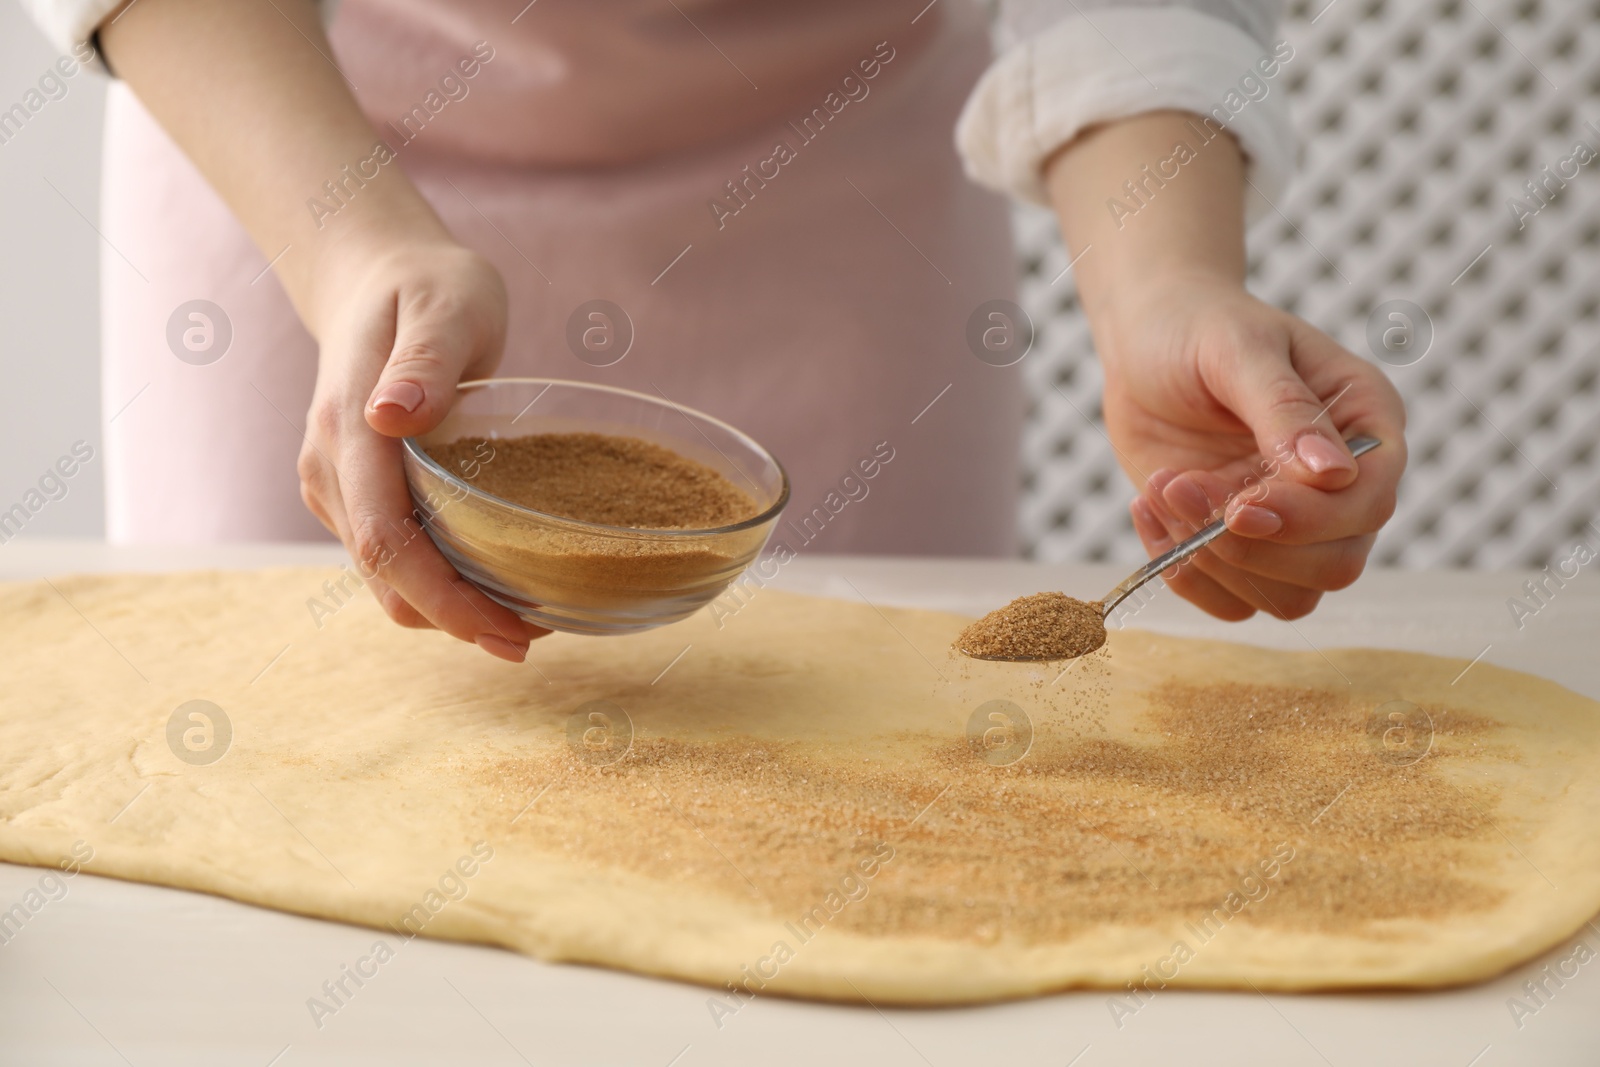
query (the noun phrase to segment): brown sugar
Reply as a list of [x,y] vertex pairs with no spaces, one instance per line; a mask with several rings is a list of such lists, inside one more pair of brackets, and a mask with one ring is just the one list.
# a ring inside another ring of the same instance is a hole
[[1025,759],[1000,768],[973,757],[963,739],[920,734],[875,739],[870,749],[844,743],[771,741],[744,736],[707,740],[637,736],[626,758],[604,769],[589,766],[565,749],[509,758],[478,771],[511,805],[549,785],[549,793],[514,829],[531,846],[694,891],[746,899],[781,920],[803,914],[881,841],[894,851],[866,895],[832,922],[864,937],[894,934],[970,941],[1059,942],[1102,924],[1194,924],[1208,938],[1220,924],[1358,936],[1393,920],[1438,918],[1495,907],[1503,892],[1486,880],[1504,849],[1495,827],[1497,792],[1440,771],[1483,756],[1498,724],[1471,713],[1430,705],[1434,750],[1415,765],[1397,766],[1372,757],[1363,733],[1373,708],[1338,692],[1263,685],[1166,686],[1154,694],[1137,735],[1120,739],[1043,733]]
[[599,524],[640,529],[708,529],[737,523],[756,515],[760,510],[753,498],[714,469],[654,443],[631,437],[586,432],[537,434],[503,439],[464,437],[448,443],[426,445],[425,450],[439,464],[484,491],[515,504],[552,515]]
[[499,578],[534,603],[601,613],[653,613],[662,598],[679,598],[687,604],[714,594],[734,578],[766,538],[762,526],[722,530],[759,514],[760,506],[753,497],[714,469],[661,446],[636,438],[590,433],[553,433],[511,438],[464,437],[448,443],[426,445],[428,454],[448,470],[495,497],[548,515],[626,529],[627,533],[590,530],[465,499],[444,502],[438,519],[481,560],[493,564]]
[[1061,593],[1045,592],[1019,598],[979,619],[962,631],[955,643],[955,650],[971,657],[990,659],[1047,660],[1075,658],[1094,651],[1105,644],[1106,632],[1100,605],[1076,599]]

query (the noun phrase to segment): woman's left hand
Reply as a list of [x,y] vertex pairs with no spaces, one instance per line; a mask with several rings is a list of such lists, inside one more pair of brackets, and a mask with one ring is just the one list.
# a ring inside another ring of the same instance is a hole
[[[1165,579],[1175,591],[1215,616],[1236,621],[1261,610],[1289,620],[1310,613],[1324,592],[1345,587],[1360,576],[1377,531],[1394,511],[1398,480],[1405,466],[1404,411],[1399,395],[1382,372],[1300,319],[1251,297],[1238,283],[1199,273],[1150,283],[1106,304],[1095,326],[1106,382],[1103,402],[1106,427],[1121,464],[1141,492],[1130,506],[1135,528],[1153,558],[1219,517],[1231,530]],[[1381,446],[1356,461],[1342,442],[1355,434],[1378,437]]]
[[[1078,289],[1105,373],[1104,418],[1120,463],[1141,493],[1130,506],[1135,527],[1153,558],[1219,517],[1231,531],[1167,577],[1167,585],[1211,614],[1236,621],[1262,610],[1285,619],[1307,615],[1326,591],[1344,587],[1360,575],[1377,531],[1392,514],[1406,455],[1401,397],[1380,371],[1297,317],[1257,300],[1245,290],[1244,226],[1245,158],[1230,135],[1202,144],[1176,175],[1138,187],[1149,166],[1195,136],[1191,116],[1157,110],[1084,131],[1048,163],[1045,177],[1072,255]],[[1342,442],[1357,434],[1376,436],[1383,444],[1357,461]]]

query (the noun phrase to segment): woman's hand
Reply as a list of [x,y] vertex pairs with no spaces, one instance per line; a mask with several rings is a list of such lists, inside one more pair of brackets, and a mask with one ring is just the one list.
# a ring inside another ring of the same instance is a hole
[[[1401,399],[1383,374],[1305,322],[1256,300],[1244,290],[1244,161],[1231,135],[1195,145],[1193,129],[1181,112],[1152,112],[1086,131],[1050,160],[1045,175],[1068,246],[1076,258],[1075,277],[1105,373],[1104,418],[1121,466],[1142,492],[1130,505],[1134,525],[1152,558],[1217,518],[1225,518],[1232,536],[1220,538],[1165,578],[1178,593],[1221,619],[1244,619],[1259,609],[1286,619],[1309,613],[1325,591],[1342,588],[1360,575],[1378,529],[1391,516],[1405,456]],[[1174,178],[1134,186],[1156,161],[1172,157],[1180,141],[1194,152]],[[1357,433],[1376,436],[1383,444],[1357,461],[1342,442]],[[1135,212],[1126,211],[1130,186],[1145,191]]]
[[308,508],[343,541],[375,596],[393,621],[408,627],[436,627],[504,659],[521,663],[531,639],[549,632],[525,622],[462,578],[439,552],[419,524],[403,474],[400,438],[432,430],[450,410],[459,380],[487,376],[499,362],[506,329],[507,297],[501,277],[483,258],[440,236],[381,242],[347,240],[326,255],[315,273],[313,306],[321,311],[315,327],[321,346],[318,376],[298,464],[302,496]]
[[507,315],[504,285],[492,266],[456,243],[397,163],[390,162],[346,192],[331,219],[309,210],[307,201],[373,154],[380,141],[334,64],[316,4],[309,0],[141,0],[126,4],[100,27],[100,40],[113,67],[227,202],[267,258],[320,349],[319,371],[299,466],[305,504],[343,541],[387,614],[404,626],[434,626],[507,660],[522,661],[531,638],[548,632],[525,623],[466,582],[439,553],[413,516],[397,439],[431,429],[445,416],[461,378],[488,374],[500,357]]
[[[1325,591],[1343,588],[1359,577],[1377,531],[1394,511],[1397,482],[1405,465],[1404,412],[1398,395],[1382,372],[1296,317],[1260,302],[1229,280],[1200,275],[1173,278],[1140,288],[1108,306],[1096,331],[1106,378],[1103,406],[1107,429],[1124,470],[1143,490],[1130,506],[1135,528],[1152,558],[1220,517],[1235,536],[1222,537],[1167,577],[1168,586],[1215,616],[1236,621],[1261,610],[1290,620],[1311,612]],[[1383,445],[1356,461],[1342,442],[1358,433],[1377,437]]]

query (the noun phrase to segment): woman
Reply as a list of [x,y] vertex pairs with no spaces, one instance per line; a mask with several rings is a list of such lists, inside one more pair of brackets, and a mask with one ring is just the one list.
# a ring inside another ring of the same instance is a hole
[[[1125,470],[1143,489],[1131,512],[1146,549],[1156,553],[1221,509],[1233,531],[1169,584],[1215,616],[1300,615],[1359,574],[1403,468],[1402,409],[1383,376],[1305,323],[1253,300],[1243,289],[1246,189],[1276,198],[1290,158],[1280,71],[1293,52],[1274,40],[1272,0],[1195,0],[1194,4],[1036,2],[1010,20],[1014,43],[991,64],[985,20],[966,0],[874,5],[737,0],[617,0],[603,5],[487,0],[346,0],[337,13],[304,0],[28,0],[62,47],[93,38],[118,79],[107,114],[104,283],[109,537],[116,541],[298,538],[314,531],[293,497],[295,456],[304,506],[361,561],[386,612],[404,626],[435,626],[515,662],[538,631],[465,584],[425,539],[404,540],[400,521],[410,512],[397,440],[438,424],[459,380],[501,372],[603,381],[666,396],[753,430],[790,468],[797,507],[810,510],[864,455],[893,455],[867,496],[838,511],[816,539],[818,550],[993,555],[1014,550],[1015,462],[1023,404],[1017,371],[977,359],[989,301],[1010,295],[1013,271],[1003,203],[964,178],[1055,206],[1106,375],[1105,424]],[[1385,440],[1358,468],[1341,439],[1359,432]],[[599,350],[579,342],[591,321],[601,327]]]

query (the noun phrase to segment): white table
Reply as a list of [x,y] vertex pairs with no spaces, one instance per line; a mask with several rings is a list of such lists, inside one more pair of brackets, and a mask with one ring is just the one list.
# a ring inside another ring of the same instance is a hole
[[[980,1008],[903,1011],[758,999],[717,1030],[699,987],[585,967],[548,965],[496,949],[420,940],[411,943],[319,1030],[305,1004],[327,977],[369,950],[375,935],[369,930],[292,916],[203,895],[82,875],[0,949],[0,1064],[277,1065],[340,1064],[636,1064],[657,1067],[734,1063],[1008,1064],[1095,1067],[1112,1064],[1501,1065],[1600,1065],[1600,962],[1592,961],[1518,1028],[1506,1004],[1542,966],[1569,955],[1580,938],[1600,954],[1600,924],[1513,973],[1470,988],[1426,994],[1274,995],[1165,991],[1118,1029],[1102,992],[1073,993]],[[1506,605],[1529,574],[1375,572],[1292,626],[1262,617],[1230,628],[1214,622],[1164,591],[1138,615],[1137,625],[1172,633],[1218,635],[1278,647],[1377,645],[1474,658],[1543,675],[1600,699],[1600,566],[1586,568],[1519,632]],[[797,560],[782,572],[780,584],[793,590],[854,597],[856,589],[873,602],[980,612],[1015,595],[1052,587],[1087,595],[1110,587],[1120,575],[1103,568],[814,556]],[[0,579],[70,572],[342,562],[336,547],[254,546],[157,551],[108,548],[91,542],[13,542],[0,547]],[[40,870],[0,864],[0,910],[37,884]]]

